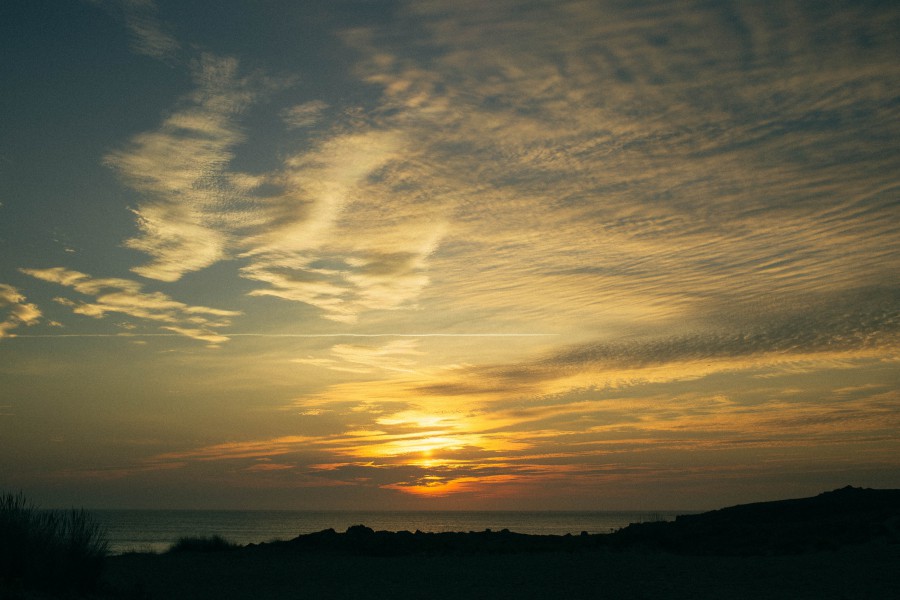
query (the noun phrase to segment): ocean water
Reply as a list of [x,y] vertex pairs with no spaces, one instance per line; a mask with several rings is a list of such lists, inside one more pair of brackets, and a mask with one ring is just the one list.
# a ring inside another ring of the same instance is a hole
[[91,513],[105,527],[112,554],[128,552],[163,552],[182,537],[219,535],[230,541],[241,545],[276,540],[288,540],[298,536],[331,528],[343,533],[350,526],[362,524],[377,530],[439,532],[460,532],[508,529],[516,533],[553,535],[578,534],[583,531],[590,533],[608,533],[632,523],[659,520],[672,520],[681,512],[622,512],[614,511],[592,512],[499,512],[439,511],[391,512],[379,511],[260,511],[146,510],[96,510]]

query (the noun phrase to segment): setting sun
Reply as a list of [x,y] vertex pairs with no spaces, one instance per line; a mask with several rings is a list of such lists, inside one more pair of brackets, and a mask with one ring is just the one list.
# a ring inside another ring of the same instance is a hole
[[0,158],[0,483],[51,506],[367,510],[619,510],[639,506],[709,508],[774,497],[798,497],[844,486],[900,486],[900,150],[900,17],[893,3],[552,0],[498,2],[405,0],[186,2],[171,0],[0,2],[3,135]]

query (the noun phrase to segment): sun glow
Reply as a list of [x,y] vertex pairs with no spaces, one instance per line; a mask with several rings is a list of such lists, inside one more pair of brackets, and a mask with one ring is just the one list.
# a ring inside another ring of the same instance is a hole
[[417,496],[437,498],[460,493],[473,493],[482,496],[498,497],[512,495],[523,482],[519,476],[512,474],[508,475],[444,477],[436,475],[426,475],[414,482],[400,483],[382,486],[386,489],[392,489]]
[[430,436],[419,439],[398,441],[394,445],[399,454],[414,454],[430,456],[437,450],[458,450],[464,445],[456,438],[449,436]]

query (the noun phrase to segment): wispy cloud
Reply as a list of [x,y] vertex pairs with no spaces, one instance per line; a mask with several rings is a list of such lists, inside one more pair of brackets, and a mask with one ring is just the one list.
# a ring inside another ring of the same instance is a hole
[[24,325],[29,326],[39,322],[42,316],[42,312],[35,304],[27,302],[27,298],[14,287],[6,284],[0,284],[0,315],[3,315],[3,319],[0,323],[0,338],[15,336],[12,330]]
[[453,239],[467,241],[434,256],[442,287],[430,298],[442,308],[568,320],[604,318],[607,327],[642,322],[653,328],[702,318],[703,303],[716,298],[725,306],[747,298],[779,298],[782,303],[796,302],[802,294],[877,284],[898,255],[893,197],[895,156],[876,140],[889,99],[881,84],[900,79],[900,72],[889,57],[896,46],[885,29],[855,11],[839,15],[867,31],[869,42],[865,50],[849,41],[822,45],[816,36],[839,17],[810,13],[785,21],[805,42],[780,54],[759,41],[788,33],[774,30],[762,13],[779,7],[743,7],[732,12],[707,5],[664,4],[654,8],[566,2],[513,7],[504,3],[455,5],[409,4],[410,18],[397,24],[434,52],[414,55],[392,41],[392,32],[375,28],[350,31],[345,38],[371,58],[360,69],[367,80],[383,87],[383,126],[399,127],[418,143],[421,159],[405,164],[395,190],[401,200],[411,181],[423,182],[431,202],[445,205],[454,216]]
[[787,357],[791,355],[803,356],[818,353],[846,353],[851,356],[858,351],[895,348],[900,340],[900,290],[888,287],[862,290],[807,298],[805,305],[777,308],[771,307],[762,314],[726,314],[724,307],[709,314],[708,329],[690,334],[662,338],[588,344],[569,349],[547,359],[543,364],[552,369],[573,366],[602,365],[607,368],[630,367],[725,358],[742,358],[754,355],[776,354]]
[[[351,132],[342,130],[314,144],[313,148],[285,158],[278,169],[255,175],[234,171],[230,166],[237,146],[245,139],[239,124],[239,113],[279,83],[261,78],[240,78],[237,61],[207,55],[194,67],[198,90],[156,130],[135,136],[126,148],[108,155],[105,162],[116,169],[128,185],[147,198],[134,211],[141,234],[125,244],[152,257],[152,262],[132,270],[145,277],[171,282],[230,257],[243,259],[240,276],[264,284],[250,293],[255,296],[271,296],[316,306],[327,319],[353,323],[362,310],[410,308],[428,283],[427,262],[445,233],[443,222],[424,211],[384,214],[376,219],[357,219],[350,208],[371,205],[366,196],[389,193],[368,180],[394,163],[405,153],[410,141],[396,131],[371,127]],[[315,102],[291,108],[284,114],[291,128],[316,117],[327,105]]]
[[396,372],[412,372],[417,364],[416,358],[425,354],[417,349],[418,341],[414,339],[399,339],[379,346],[375,346],[355,344],[339,344],[331,347],[331,358],[324,358],[310,357],[293,359],[297,363],[323,367],[332,370],[356,373],[373,373],[381,371]]
[[[248,337],[394,336],[384,344],[361,338],[277,355],[277,364],[323,375],[279,414],[278,434],[263,433],[153,456],[149,463],[305,478],[304,485],[352,484],[422,495],[539,496],[544,490],[613,488],[628,482],[699,481],[818,468],[852,468],[876,462],[896,471],[898,395],[892,388],[900,341],[900,249],[897,171],[898,8],[882,3],[864,8],[837,3],[824,12],[804,3],[614,2],[402,2],[392,19],[340,33],[359,58],[351,74],[376,93],[362,107],[340,105],[341,98],[298,103],[270,93],[279,83],[244,73],[237,59],[206,55],[192,66],[195,87],[155,129],[138,135],[105,160],[141,198],[134,210],[140,232],[125,244],[150,258],[135,273],[168,283],[228,259],[254,307],[269,298],[305,304],[336,325],[326,333],[242,333]],[[167,332],[217,343],[232,336],[218,332],[238,313],[186,305],[126,279],[97,279],[62,268],[24,271],[93,298],[59,301],[90,317],[116,312],[151,321]],[[257,172],[239,172],[245,142],[251,139],[249,108],[264,110],[263,97],[273,101],[269,116],[293,142],[273,147]],[[489,359],[475,335],[515,336],[519,331],[558,334],[504,345]],[[153,19],[131,28],[152,54],[173,51]],[[8,290],[6,329],[26,323],[23,298]],[[473,339],[441,340],[441,350],[408,336],[455,335]],[[335,333],[349,323],[361,323],[361,334]],[[134,11],[153,14],[151,3],[134,3]]]
[[426,262],[443,235],[443,224],[397,214],[391,217],[359,222],[349,209],[368,204],[359,198],[372,193],[367,179],[399,158],[407,140],[395,132],[373,130],[336,136],[310,152],[295,156],[285,162],[284,169],[268,179],[283,193],[266,199],[267,208],[263,212],[267,225],[241,242],[247,249],[242,255],[250,263],[241,269],[242,277],[267,284],[251,292],[254,296],[266,295],[309,304],[322,310],[325,317],[337,321],[354,322],[361,311],[375,309],[395,309],[408,306],[428,283]]
[[55,301],[71,308],[74,313],[100,319],[111,313],[123,314],[135,318],[163,324],[162,328],[188,337],[213,343],[228,341],[227,337],[216,333],[215,329],[228,326],[232,317],[239,316],[241,312],[184,304],[160,292],[144,292],[142,284],[131,280],[116,278],[93,278],[81,272],[56,267],[47,269],[21,269],[21,272],[41,280],[68,287],[81,294],[93,297],[93,302],[60,297]]
[[168,59],[173,57],[179,48],[180,44],[172,35],[166,32],[156,15],[157,9],[152,0],[123,0],[126,25],[134,37],[134,48],[138,53],[145,54],[154,58]]
[[[772,475],[787,464],[802,465],[808,452],[828,447],[843,459],[832,459],[832,469],[849,469],[873,460],[897,465],[883,445],[896,438],[898,394],[880,385],[863,389],[796,392],[750,403],[741,397],[684,391],[655,394],[640,386],[630,394],[582,389],[579,398],[533,398],[525,408],[520,400],[511,400],[488,411],[449,414],[433,407],[387,413],[355,413],[360,427],[332,434],[276,437],[225,443],[158,455],[147,460],[147,464],[210,465],[215,470],[292,471],[303,475],[308,486],[359,485],[430,497],[461,495],[477,498],[503,497],[515,493],[541,494],[549,486],[564,486],[577,494],[610,484],[649,485],[669,476],[683,485],[703,485],[718,477]],[[329,417],[309,413],[303,418],[310,420]]]
[[132,47],[135,52],[158,59],[167,60],[173,60],[181,45],[174,36],[166,31],[164,24],[158,18],[158,8],[153,0],[88,0],[91,2],[105,7],[109,10],[121,16],[132,37]]
[[190,450],[167,453],[157,456],[154,460],[163,461],[175,460],[179,461],[188,459],[205,461],[235,459],[253,459],[273,457],[286,454],[309,442],[309,438],[301,436],[285,436],[274,439],[244,442],[229,442]]
[[[432,313],[478,315],[499,324],[539,320],[552,324],[590,321],[603,314],[606,329],[676,327],[688,320],[702,321],[709,302],[726,306],[762,298],[785,304],[834,288],[863,289],[881,282],[898,254],[893,153],[864,149],[877,145],[886,104],[883,82],[900,78],[889,33],[853,10],[841,15],[868,32],[865,49],[847,40],[822,46],[816,33],[830,28],[830,18],[814,12],[783,21],[805,42],[777,53],[758,40],[784,37],[763,14],[778,7],[734,9],[668,4],[653,9],[562,1],[527,6],[409,3],[393,23],[345,31],[342,37],[365,56],[355,73],[383,91],[374,108],[362,117],[317,128],[305,151],[286,156],[278,167],[252,176],[229,168],[243,138],[238,116],[261,95],[232,59],[208,57],[195,70],[199,89],[155,131],[135,136],[130,147],[107,157],[130,185],[150,197],[135,210],[142,233],[127,244],[154,258],[135,272],[168,282],[227,258],[241,258],[240,275],[261,285],[250,294],[309,304],[330,320],[354,323],[364,311],[428,308]],[[319,99],[279,110],[287,128],[312,126],[329,105]],[[430,52],[410,53],[409,38]]]
[[286,125],[291,128],[299,128],[310,127],[320,122],[324,111],[330,106],[322,100],[315,100],[289,107],[281,112],[281,116]]
[[135,136],[125,148],[107,155],[104,161],[119,173],[127,184],[146,198],[134,211],[141,234],[127,241],[126,246],[150,255],[153,259],[151,263],[133,269],[138,275],[164,281],[176,281],[183,275],[209,266],[227,257],[230,237],[252,220],[248,200],[243,194],[242,183],[231,177],[228,168],[235,146],[245,138],[236,122],[237,116],[257,98],[276,85],[263,79],[243,79],[239,77],[237,60],[205,54],[193,67],[197,89],[183,101],[184,105],[167,117],[158,129]]

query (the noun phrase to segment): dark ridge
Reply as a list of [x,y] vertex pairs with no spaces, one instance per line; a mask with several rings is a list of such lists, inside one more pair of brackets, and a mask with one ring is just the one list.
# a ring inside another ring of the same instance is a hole
[[674,522],[664,522],[633,524],[609,535],[613,547],[647,547],[683,554],[706,555],[785,555],[837,549],[844,546],[864,543],[879,539],[892,543],[900,543],[900,490],[863,489],[847,486],[815,497],[739,505],[700,514],[679,516]]
[[572,552],[598,548],[605,544],[603,536],[582,534],[578,536],[566,535],[534,535],[514,533],[506,529],[495,532],[489,529],[479,532],[442,532],[376,531],[363,525],[351,526],[344,534],[331,529],[304,535],[285,542],[272,542],[255,546],[260,549],[287,550],[304,553],[369,556],[407,556],[507,554],[565,551]]
[[248,546],[260,550],[286,550],[301,553],[372,556],[518,554],[546,552],[585,552],[602,548],[617,549],[635,548],[696,555],[785,555],[834,550],[847,545],[861,544],[878,540],[893,544],[900,543],[900,490],[877,490],[848,487],[809,498],[758,503],[734,506],[700,514],[679,516],[675,521],[633,524],[611,534],[551,535],[532,535],[515,533],[505,529],[501,531],[426,533],[376,531],[363,525],[352,526],[343,534],[330,529],[297,537],[293,540]]

